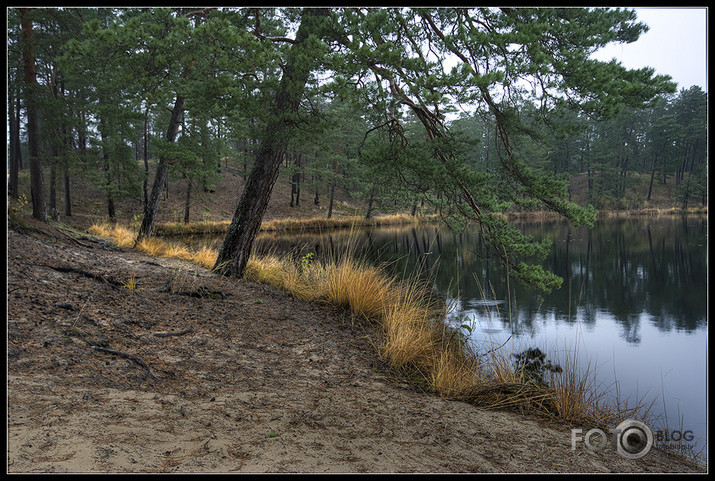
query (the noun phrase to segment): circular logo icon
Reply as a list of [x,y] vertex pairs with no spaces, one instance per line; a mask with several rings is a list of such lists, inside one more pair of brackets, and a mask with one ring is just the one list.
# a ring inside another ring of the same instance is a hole
[[616,444],[618,453],[625,458],[636,459],[643,457],[648,453],[653,445],[653,435],[651,429],[642,422],[634,420],[627,420],[620,423],[616,429]]

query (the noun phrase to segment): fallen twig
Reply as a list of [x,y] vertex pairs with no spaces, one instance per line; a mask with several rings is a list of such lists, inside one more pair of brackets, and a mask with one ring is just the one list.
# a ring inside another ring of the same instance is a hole
[[124,285],[122,282],[109,278],[105,278],[104,276],[68,266],[56,266],[46,265],[44,266],[60,272],[73,273],[79,274],[86,277],[115,286],[120,287]]
[[214,290],[201,286],[197,290],[193,291],[186,291],[176,292],[175,294],[181,295],[185,295],[190,297],[218,299],[219,298],[223,299],[227,299],[227,294],[221,291]]
[[92,345],[87,346],[92,349],[125,358],[130,360],[136,363],[140,366],[145,369],[151,378],[160,383],[160,380],[154,376],[149,367],[141,360],[136,356],[119,351],[98,346]]
[[193,332],[193,328],[190,328],[183,331],[175,332],[161,332],[153,333],[154,336],[158,337],[162,337],[181,336]]
[[482,357],[495,351],[502,348],[511,338],[512,336],[511,334],[504,342],[501,346],[494,348],[480,355]]
[[71,311],[77,311],[78,309],[71,304],[69,303],[60,303],[56,304],[53,304],[53,307],[61,308],[70,310]]
[[82,247],[91,248],[93,247],[89,245],[79,241],[78,239],[70,235],[66,232],[65,232],[61,229],[55,225],[55,229],[60,233],[64,235],[70,239],[71,240],[75,242]]

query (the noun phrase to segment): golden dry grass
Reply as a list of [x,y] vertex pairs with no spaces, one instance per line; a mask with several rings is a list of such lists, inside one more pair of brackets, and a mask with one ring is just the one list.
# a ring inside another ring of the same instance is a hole
[[90,233],[105,237],[111,237],[116,245],[123,247],[133,247],[136,235],[131,229],[122,226],[103,223],[101,224],[94,224],[88,229]]
[[208,247],[201,247],[197,251],[191,252],[190,251],[188,260],[190,260],[208,269],[212,269],[215,264],[218,257],[218,252],[215,250]]
[[[393,225],[408,225],[432,220],[434,216],[413,216],[405,214],[395,214],[375,217],[368,219],[358,216],[331,218],[318,217],[303,219],[278,219],[263,221],[261,225],[261,232],[296,232],[325,231],[339,229],[346,229],[358,227],[379,227]],[[159,236],[180,236],[218,234],[227,232],[231,221],[202,221],[194,223],[172,222],[157,224],[154,232]]]

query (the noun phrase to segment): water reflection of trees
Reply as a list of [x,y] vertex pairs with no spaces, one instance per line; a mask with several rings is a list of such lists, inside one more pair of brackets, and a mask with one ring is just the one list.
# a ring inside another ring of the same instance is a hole
[[[546,222],[521,225],[522,230],[538,239],[548,236],[554,239],[551,255],[543,264],[565,279],[562,288],[542,298],[511,283],[519,307],[511,313],[517,329],[532,331],[531,321],[552,314],[559,322],[595,324],[599,310],[609,313],[622,327],[622,337],[633,343],[639,342],[640,319],[647,319],[663,331],[675,329],[693,331],[707,322],[705,313],[707,290],[706,239],[707,223],[701,219],[684,217],[607,220],[600,222],[592,229],[574,228],[560,222]],[[430,269],[435,255],[440,259],[439,269],[433,271],[437,287],[458,292],[463,299],[506,299],[506,279],[503,271],[497,262],[481,257],[483,251],[480,237],[476,229],[459,234],[433,228],[420,228],[394,234],[393,245],[401,245],[394,254],[402,255],[399,272]],[[477,286],[473,274],[479,277],[481,286]]]
[[[520,229],[538,240],[546,236],[553,239],[552,251],[542,265],[565,279],[562,288],[542,297],[511,282],[511,296],[519,305],[511,309],[512,328],[517,331],[534,331],[533,321],[547,316],[554,317],[558,322],[595,324],[600,311],[608,312],[622,327],[622,336],[630,342],[639,342],[640,319],[647,319],[665,332],[674,329],[691,331],[706,324],[707,278],[707,222],[705,218],[675,217],[622,219],[599,221],[593,229],[574,228],[565,223],[552,221],[519,224]],[[297,239],[302,248],[297,253],[340,251],[343,245],[351,243],[356,254],[383,264],[396,275],[430,274],[437,288],[466,300],[507,300],[505,273],[498,262],[484,257],[485,250],[477,228],[458,233],[433,226],[412,227],[368,230],[348,233],[340,232]],[[260,250],[295,251],[296,237],[265,240]]]

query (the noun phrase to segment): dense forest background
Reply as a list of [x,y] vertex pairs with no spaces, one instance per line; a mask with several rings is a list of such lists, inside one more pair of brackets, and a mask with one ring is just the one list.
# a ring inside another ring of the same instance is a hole
[[[269,114],[265,106],[275,97],[297,16],[291,9],[240,9],[208,15],[188,9],[21,9],[8,9],[8,54],[9,196],[18,198],[18,173],[29,166],[31,157],[39,160],[48,212],[72,216],[71,184],[78,181],[104,193],[107,217],[115,221],[117,201],[129,197],[148,202],[150,181],[158,158],[168,158],[168,178],[184,182],[185,220],[189,221],[192,198],[214,189],[222,168],[235,167],[245,179],[253,165]],[[624,107],[609,118],[590,116],[557,104],[546,113],[534,102],[522,101],[517,111],[523,129],[510,140],[516,156],[541,175],[569,180],[569,196],[600,209],[637,209],[653,205],[654,186],[671,185],[670,207],[707,206],[707,94],[695,86],[661,94],[645,107]],[[380,83],[361,77],[351,79],[362,87],[355,95],[349,81],[325,77],[330,70],[317,70],[308,81],[295,124],[297,130],[284,153],[281,180],[291,185],[290,206],[310,202],[327,204],[330,218],[336,189],[347,193],[371,215],[375,212],[415,212],[427,202],[439,210],[463,202],[461,194],[436,180],[441,176],[425,159],[431,148],[415,113],[394,105],[381,105]],[[504,180],[498,156],[494,113],[486,110],[463,111],[455,107],[443,110],[458,161],[472,171],[492,176],[496,190]],[[511,210],[539,210],[539,202],[515,202],[511,192],[506,205]],[[180,97],[183,103],[173,139],[166,133]],[[28,72],[26,58],[28,45],[32,50],[35,72]],[[37,117],[37,134],[30,134],[32,117]],[[394,126],[386,112],[400,121]]]

